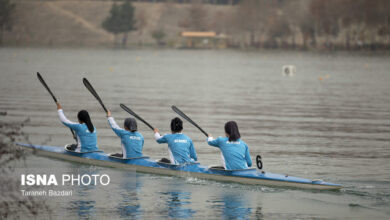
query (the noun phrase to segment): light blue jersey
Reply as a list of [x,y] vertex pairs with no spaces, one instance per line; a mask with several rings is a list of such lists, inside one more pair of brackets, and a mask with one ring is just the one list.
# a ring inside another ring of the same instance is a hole
[[169,134],[167,134],[161,137],[157,132],[155,135],[156,141],[160,144],[164,143],[168,143],[169,150],[172,163],[177,164],[182,164],[184,163],[194,161],[192,160],[197,161],[197,155],[194,148],[192,140],[186,135],[181,133]]
[[76,135],[77,135],[78,145],[76,151],[85,152],[93,151],[97,151],[98,150],[97,143],[97,135],[96,128],[93,129],[95,130],[91,133],[88,129],[87,125],[85,124],[76,123],[72,122],[66,118],[64,114],[62,109],[58,109],[58,114],[62,123],[66,126],[75,131]]
[[142,157],[142,151],[144,143],[144,139],[142,135],[138,132],[134,132],[128,131],[119,127],[116,123],[113,117],[108,117],[108,121],[111,127],[117,136],[121,138],[121,139],[123,158],[127,158]]
[[244,142],[240,139],[237,140],[232,142],[229,141],[228,137],[219,137],[219,138],[212,140],[210,137],[208,140],[208,144],[212,146],[220,148],[223,158],[224,167],[228,170],[245,169],[252,166],[252,162],[250,156],[248,147],[245,142]]

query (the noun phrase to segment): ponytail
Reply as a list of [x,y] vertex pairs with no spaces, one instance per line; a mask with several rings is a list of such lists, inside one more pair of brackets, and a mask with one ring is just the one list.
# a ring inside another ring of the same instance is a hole
[[237,123],[234,121],[230,121],[225,124],[225,131],[229,136],[229,142],[236,141],[241,137],[238,128]]
[[171,130],[173,133],[177,133],[182,131],[183,129],[183,122],[180,118],[176,117],[177,118],[172,119],[171,124]]
[[88,129],[91,133],[94,132],[94,127],[91,121],[89,114],[86,110],[81,110],[78,114],[77,116],[79,121],[80,121],[86,124],[88,128]]

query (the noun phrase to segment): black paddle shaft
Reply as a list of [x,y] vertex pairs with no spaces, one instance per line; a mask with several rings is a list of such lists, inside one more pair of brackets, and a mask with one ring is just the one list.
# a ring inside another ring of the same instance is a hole
[[209,136],[208,133],[207,133],[197,124],[183,112],[175,106],[173,104],[172,109],[172,110],[188,121],[190,123],[196,127],[207,137]]
[[86,78],[83,78],[83,83],[85,86],[98,101],[101,105],[106,113],[108,112],[108,111],[103,103],[101,99],[93,87]]
[[55,103],[56,102],[57,104],[57,100],[56,98],[46,83],[39,72],[37,72],[37,76],[39,80],[49,93],[52,97]]
[[152,130],[154,130],[154,127],[152,126],[142,118],[138,115],[125,105],[124,104],[120,104],[120,107],[131,115],[133,116],[144,123],[146,125]]
[[[55,103],[56,102],[57,104],[57,100],[56,98],[48,86],[39,72],[37,72],[37,76],[42,85],[43,85],[52,97]],[[77,138],[73,130],[70,128],[73,138],[77,141]]]

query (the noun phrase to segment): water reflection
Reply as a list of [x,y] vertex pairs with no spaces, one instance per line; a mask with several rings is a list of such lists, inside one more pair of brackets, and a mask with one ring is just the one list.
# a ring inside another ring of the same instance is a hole
[[95,208],[96,202],[91,200],[79,200],[75,201],[72,201],[68,210],[73,211],[75,211],[79,217],[90,217],[94,215],[96,211]]
[[258,206],[258,208],[257,206],[254,214],[255,219],[263,219],[264,217],[262,210],[262,207]]
[[121,185],[121,188],[125,189],[124,190],[119,192],[120,198],[121,196],[121,201],[118,206],[117,210],[119,213],[120,217],[130,217],[133,219],[137,219],[142,218],[143,212],[142,208],[140,203],[139,194],[143,185],[139,177],[140,176],[135,173],[131,172],[130,173],[126,173],[126,174],[123,178],[124,180]]
[[248,205],[243,197],[239,195],[233,194],[228,194],[223,196],[224,207],[223,208],[223,215],[225,219],[249,219],[250,213],[251,215],[252,208],[248,207]]
[[[96,213],[96,201],[94,200],[90,200],[90,199],[95,192],[96,187],[95,184],[94,180],[92,177],[91,184],[87,185],[80,184],[79,186],[75,183],[76,185],[72,188],[74,188],[74,192],[75,198],[77,198],[80,200],[70,201],[70,205],[68,208],[68,210],[75,213],[80,217],[90,217],[95,215]],[[92,175],[99,174],[99,171],[86,168],[87,167],[78,167],[74,164],[72,164],[70,169],[74,175],[78,175],[79,174],[80,176],[87,175],[91,176]],[[81,199],[83,198],[90,198],[88,199]]]
[[167,207],[167,212],[168,216],[174,218],[187,219],[193,216],[196,212],[190,208],[186,207],[191,204],[190,199],[191,201],[191,192],[175,191],[169,191],[167,192],[162,192],[161,194],[165,195],[169,195],[168,196],[166,203]]
[[[225,193],[220,197],[222,198],[217,198],[212,201],[212,209],[215,210],[216,214],[221,216],[224,219],[250,219],[250,217],[252,213],[252,209],[249,205],[246,197],[241,194],[233,193]],[[256,219],[262,219],[262,216],[261,207],[258,207],[255,211],[255,215]]]

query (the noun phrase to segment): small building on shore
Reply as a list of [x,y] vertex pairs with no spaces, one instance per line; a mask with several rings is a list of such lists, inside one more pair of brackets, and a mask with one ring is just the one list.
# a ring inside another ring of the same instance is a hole
[[180,35],[180,47],[183,48],[204,49],[219,49],[226,48],[227,46],[227,36],[222,34],[217,35],[215,32],[210,31],[208,32],[181,32]]

